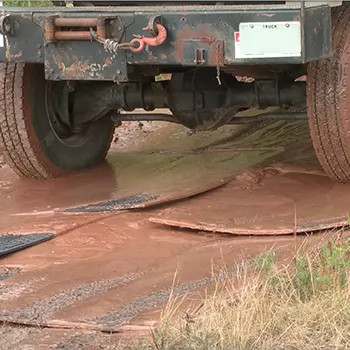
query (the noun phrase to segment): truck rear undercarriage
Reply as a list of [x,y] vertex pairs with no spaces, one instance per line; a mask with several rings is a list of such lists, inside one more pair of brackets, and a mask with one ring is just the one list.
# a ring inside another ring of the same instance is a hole
[[[104,137],[106,141],[91,159],[81,163],[74,158],[66,164],[55,152],[49,159],[53,166],[50,170],[38,161],[43,170],[36,170],[34,177],[50,177],[62,170],[78,170],[93,164],[107,152],[112,129],[125,120],[161,120],[180,123],[193,130],[212,130],[226,124],[256,122],[256,118],[243,119],[235,114],[253,107],[262,110],[272,106],[280,107],[280,115],[268,113],[257,118],[301,119],[306,117],[307,98],[305,78],[308,74],[308,67],[320,61],[329,61],[333,54],[332,41],[332,8],[327,4],[307,4],[300,2],[285,4],[259,4],[252,2],[247,5],[218,4],[142,5],[56,7],[42,8],[4,8],[0,17],[0,29],[3,39],[0,43],[0,59],[3,63],[4,94],[7,90],[8,74],[21,91],[23,118],[28,119],[27,114],[38,113],[46,120],[47,127],[40,137],[38,131],[42,126],[34,126],[33,133],[40,139],[36,148],[42,150],[44,158],[48,156],[47,132],[52,132],[56,141],[68,148],[64,151],[85,146],[93,133],[96,140]],[[173,114],[132,114],[137,107],[150,112],[158,108],[168,108]],[[98,131],[102,124],[106,129],[104,136]],[[10,101],[5,101],[5,105],[15,103],[15,97]],[[347,4],[335,9],[341,13]],[[41,85],[35,88],[31,91],[30,84]],[[8,112],[4,106],[4,119]],[[23,177],[27,171],[19,171]],[[34,123],[43,123],[42,118]],[[1,133],[8,133],[4,127]]]
[[[59,91],[67,96],[74,91],[75,97],[72,119],[78,125],[102,117],[107,113],[121,109],[128,111],[141,108],[149,111],[158,108],[170,108],[175,120],[191,128],[209,129],[234,121],[234,116],[238,111],[253,107],[264,108],[271,106],[305,108],[305,83],[294,80],[305,73],[305,62],[330,56],[331,51],[330,38],[330,8],[326,6],[315,7],[274,5],[267,6],[211,5],[115,7],[84,7],[51,9],[36,9],[31,14],[20,9],[12,9],[10,14],[3,14],[0,19],[1,28],[6,40],[6,47],[1,48],[0,55],[9,62],[44,63],[46,80],[65,81]],[[251,84],[239,83],[234,76],[248,76],[256,80]],[[155,82],[156,75],[172,73],[172,80]],[[60,121],[67,121],[70,116],[64,115]],[[261,47],[257,47],[255,43],[263,39]],[[292,48],[287,40],[294,42]],[[109,84],[98,84],[109,80]],[[91,108],[85,108],[87,102]]]

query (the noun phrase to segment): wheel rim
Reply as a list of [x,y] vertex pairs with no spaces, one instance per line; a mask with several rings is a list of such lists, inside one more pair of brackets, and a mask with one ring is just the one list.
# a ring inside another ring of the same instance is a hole
[[60,142],[70,147],[79,147],[89,140],[91,136],[93,127],[93,123],[77,125],[74,125],[72,114],[72,109],[74,102],[74,88],[68,85],[68,83],[64,81],[56,82],[49,81],[46,86],[45,93],[45,101],[46,113],[50,126],[52,132]]

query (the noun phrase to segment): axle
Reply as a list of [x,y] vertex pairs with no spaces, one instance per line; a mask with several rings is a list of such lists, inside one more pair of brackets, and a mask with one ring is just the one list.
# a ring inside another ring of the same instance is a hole
[[98,83],[98,89],[96,83],[85,83],[77,86],[73,111],[73,117],[76,125],[98,119],[115,110],[132,111],[138,107],[149,111],[159,108],[169,108],[173,114],[174,121],[181,123],[190,128],[204,130],[217,128],[232,121],[237,112],[251,108],[263,109],[268,107],[275,106],[286,108],[305,109],[305,82],[269,80],[258,80],[252,83],[246,83],[238,82],[233,76],[223,73],[218,80],[216,74],[196,74],[192,72],[176,74],[170,81],[143,83],[131,83],[118,85],[113,83]]

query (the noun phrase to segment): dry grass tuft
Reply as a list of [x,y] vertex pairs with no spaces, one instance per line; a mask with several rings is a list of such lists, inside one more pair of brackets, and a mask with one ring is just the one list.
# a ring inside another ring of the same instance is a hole
[[52,1],[40,0],[6,0],[2,2],[4,6],[26,7],[42,7],[51,6],[53,5]]
[[255,259],[255,269],[243,269],[235,281],[228,279],[224,286],[220,283],[212,295],[206,297],[200,310],[194,317],[183,318],[180,323],[171,317],[175,306],[169,309],[157,331],[153,335],[153,341],[151,345],[140,344],[137,348],[142,349],[170,350],[193,349],[259,349],[280,350],[309,349],[350,349],[350,285],[349,281],[350,259],[350,241],[333,241],[315,253],[306,255],[298,254],[290,266],[278,269],[273,252],[264,254]]

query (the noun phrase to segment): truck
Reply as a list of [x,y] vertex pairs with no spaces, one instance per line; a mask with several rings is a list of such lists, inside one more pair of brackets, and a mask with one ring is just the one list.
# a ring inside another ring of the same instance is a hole
[[[73,1],[69,6],[63,1],[53,1],[50,6],[40,7],[7,6],[5,1],[0,14],[0,144],[7,163],[21,177],[48,179],[89,168],[101,162],[107,155],[115,128],[126,120],[162,120],[181,124],[192,130],[215,130],[226,124],[242,123],[239,112],[252,108],[264,110],[269,107],[279,107],[279,114],[265,113],[248,120],[256,123],[256,118],[286,120],[307,119],[315,152],[326,174],[337,182],[350,182],[350,4],[344,1],[229,1],[219,2],[203,0],[195,1],[98,1],[89,1]],[[165,114],[155,112],[165,108],[172,112]],[[138,108],[148,113],[133,113]]]

